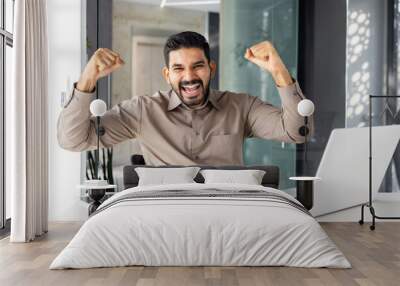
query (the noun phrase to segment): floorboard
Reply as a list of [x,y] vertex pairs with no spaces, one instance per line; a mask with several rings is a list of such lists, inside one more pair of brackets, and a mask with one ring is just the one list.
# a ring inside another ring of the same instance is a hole
[[182,285],[205,286],[225,285],[230,286],[299,285],[311,286],[318,285],[339,285],[384,286],[399,285],[400,271],[400,222],[379,222],[375,231],[370,231],[368,224],[361,226],[357,223],[345,222],[320,223],[330,237],[344,253],[352,264],[353,269],[315,269],[280,267],[135,267],[106,268],[78,270],[48,270],[49,265],[58,253],[63,249],[80,227],[81,223],[51,223],[47,234],[31,243],[10,243],[8,238],[0,240],[0,285],[5,286],[32,285],[55,285],[59,286],[90,285],[98,285],[178,286]]

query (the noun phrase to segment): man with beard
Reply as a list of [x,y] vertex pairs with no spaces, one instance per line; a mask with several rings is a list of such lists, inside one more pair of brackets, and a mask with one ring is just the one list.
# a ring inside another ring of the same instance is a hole
[[[256,137],[293,143],[302,143],[305,138],[298,133],[305,120],[297,112],[297,105],[304,97],[297,83],[292,78],[271,42],[265,41],[255,45],[246,50],[244,57],[271,74],[277,86],[283,106],[279,109],[251,95],[210,89],[210,79],[215,75],[216,65],[210,58],[209,46],[205,38],[200,34],[188,31],[173,35],[167,41],[164,48],[165,66],[162,71],[164,78],[171,87],[170,91],[164,92],[160,91],[152,96],[135,96],[115,106],[102,117],[101,124],[105,131],[100,140],[101,146],[108,147],[133,138],[139,140],[146,164],[151,165],[243,165],[242,150],[243,142],[246,137]],[[58,143],[67,150],[78,151],[96,148],[97,140],[95,129],[95,120],[90,116],[89,106],[94,96],[94,91],[97,80],[108,75],[122,66],[123,62],[118,54],[108,49],[98,49],[89,61],[59,117],[58,126]],[[314,123],[310,117],[310,127]]]

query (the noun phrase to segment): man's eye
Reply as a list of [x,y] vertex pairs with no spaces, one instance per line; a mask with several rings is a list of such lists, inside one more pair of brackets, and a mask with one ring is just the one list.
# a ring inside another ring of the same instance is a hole
[[174,71],[182,71],[184,69],[182,68],[174,68]]
[[196,69],[204,67],[204,65],[197,65],[193,67],[195,68]]

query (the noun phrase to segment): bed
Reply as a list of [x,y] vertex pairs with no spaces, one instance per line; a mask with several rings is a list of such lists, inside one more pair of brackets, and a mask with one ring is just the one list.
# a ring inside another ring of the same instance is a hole
[[49,269],[112,267],[136,265],[153,266],[276,266],[350,268],[349,262],[307,210],[294,198],[278,189],[279,181],[279,169],[275,166],[224,166],[220,167],[198,166],[203,169],[257,169],[266,171],[260,185],[205,183],[201,175],[196,175],[194,183],[142,186],[138,186],[139,178],[135,170],[136,166],[125,166],[124,171],[124,180],[125,190],[106,200],[84,224],[72,240],[52,262]]

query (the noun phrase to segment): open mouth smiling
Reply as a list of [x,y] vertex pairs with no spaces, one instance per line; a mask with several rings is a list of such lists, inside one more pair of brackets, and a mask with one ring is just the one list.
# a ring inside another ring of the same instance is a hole
[[197,83],[193,84],[187,84],[181,85],[181,90],[189,97],[194,97],[199,95],[200,94],[202,85],[200,83]]

